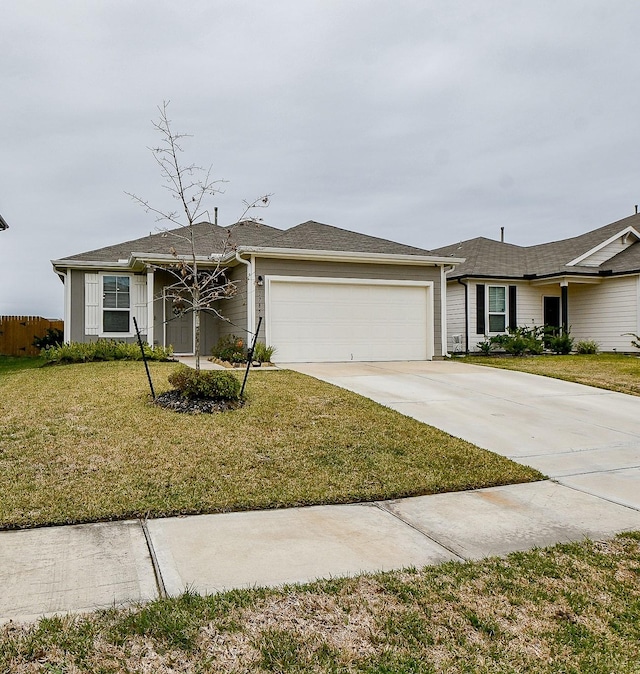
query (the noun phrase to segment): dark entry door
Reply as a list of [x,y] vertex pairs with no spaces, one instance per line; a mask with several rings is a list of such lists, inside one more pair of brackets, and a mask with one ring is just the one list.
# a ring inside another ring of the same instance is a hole
[[165,309],[166,331],[166,345],[172,345],[175,354],[189,354],[193,353],[193,312],[178,313],[174,313],[171,299],[166,299]]
[[544,326],[550,328],[559,329],[561,325],[560,306],[560,297],[543,297],[544,306],[543,304],[544,318]]

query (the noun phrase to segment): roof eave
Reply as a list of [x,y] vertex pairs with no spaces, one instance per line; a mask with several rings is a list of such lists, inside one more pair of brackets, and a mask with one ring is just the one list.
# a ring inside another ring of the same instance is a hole
[[[455,265],[464,262],[464,258],[456,258],[444,256],[375,253],[343,251],[302,249],[240,246],[236,249],[239,254],[251,255],[268,258],[319,260],[328,261],[409,265],[426,266]],[[236,250],[227,255],[223,261],[234,258]]]

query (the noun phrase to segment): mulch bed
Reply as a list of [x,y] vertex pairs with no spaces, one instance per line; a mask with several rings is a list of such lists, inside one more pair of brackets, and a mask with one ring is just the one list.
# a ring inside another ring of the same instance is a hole
[[206,413],[210,414],[234,410],[243,406],[243,401],[235,401],[204,399],[189,399],[182,397],[179,391],[174,390],[170,390],[156,397],[154,404],[173,411],[181,413],[197,414]]

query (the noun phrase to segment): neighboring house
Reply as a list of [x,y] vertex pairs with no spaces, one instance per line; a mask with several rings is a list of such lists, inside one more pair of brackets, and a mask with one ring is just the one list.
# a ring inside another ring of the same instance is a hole
[[9,227],[8,225],[2,216],[0,214],[0,231],[2,231],[8,229]]
[[504,333],[508,327],[542,325],[570,329],[575,340],[595,340],[603,351],[632,351],[629,337],[623,333],[640,333],[640,215],[637,214],[576,237],[534,246],[523,247],[479,237],[431,251],[434,255],[462,257],[466,261],[449,272],[447,298],[449,351],[475,351],[478,343],[488,336]]
[[[237,289],[236,295],[215,305],[227,321],[205,312],[202,316],[201,352],[206,355],[222,336],[233,334],[250,339],[261,316],[263,320],[259,338],[276,348],[276,357],[279,362],[425,360],[446,355],[446,270],[460,259],[310,221],[284,231],[256,222],[240,222],[227,229],[206,223],[194,224],[198,264],[202,268],[220,263]],[[104,338],[134,339],[133,316],[149,344],[172,345],[177,354],[191,354],[194,349],[194,313],[179,313],[164,295],[164,289],[175,280],[163,268],[175,261],[170,251],[173,246],[179,255],[189,255],[186,241],[173,235],[182,230],[171,230],[51,262],[65,285],[65,340],[83,342]]]

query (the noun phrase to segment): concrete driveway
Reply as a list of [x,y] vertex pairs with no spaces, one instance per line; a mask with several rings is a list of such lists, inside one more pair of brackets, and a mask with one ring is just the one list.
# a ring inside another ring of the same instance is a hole
[[604,499],[640,510],[640,398],[531,374],[465,364],[453,361],[424,362],[290,364],[280,365],[350,390],[482,447],[538,469],[559,483]]

